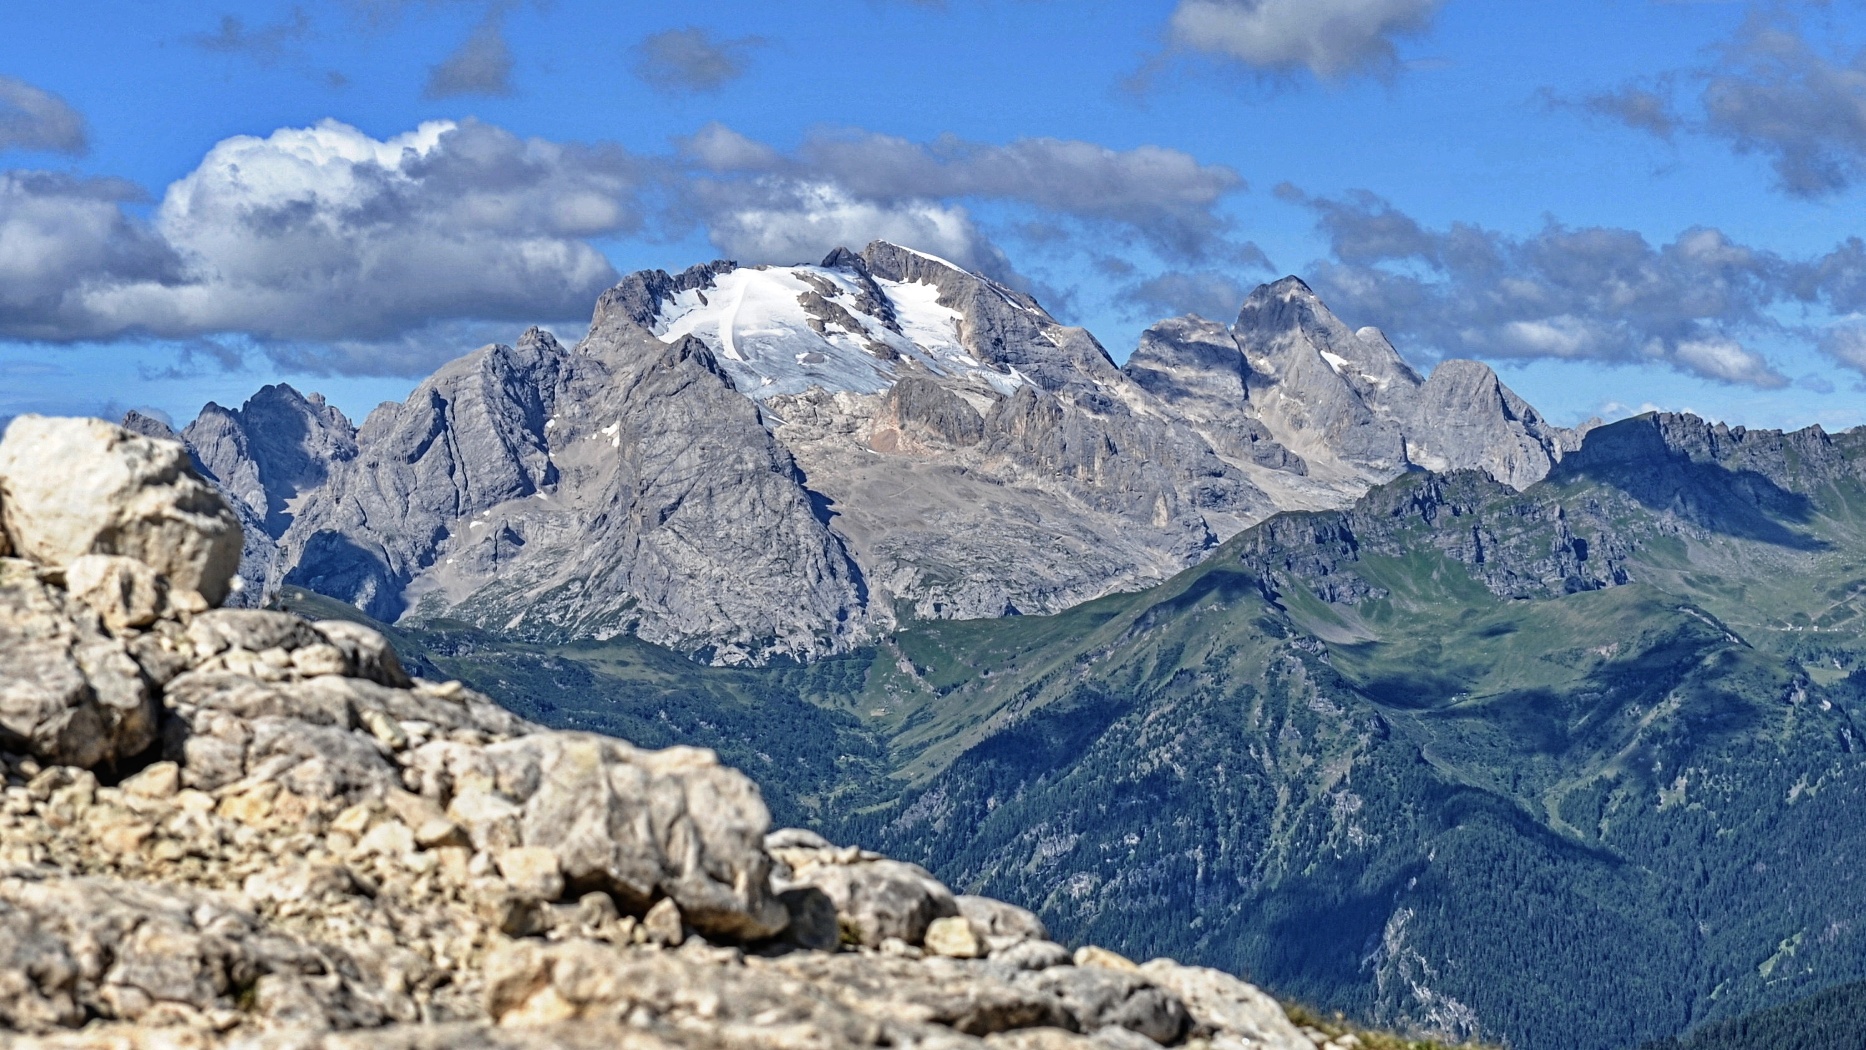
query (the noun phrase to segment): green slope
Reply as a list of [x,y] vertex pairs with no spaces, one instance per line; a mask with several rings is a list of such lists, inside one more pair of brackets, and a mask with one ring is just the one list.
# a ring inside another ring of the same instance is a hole
[[1866,976],[1863,769],[1866,619],[1866,435],[1744,433],[1661,416],[1605,427],[1546,482],[1520,495],[1473,475],[1408,475],[1345,512],[1284,515],[1231,540],[1203,565],[1145,593],[1109,597],[1055,617],[912,625],[873,649],[819,665],[747,671],[700,668],[635,641],[541,650],[441,623],[403,632],[402,643],[534,717],[657,743],[708,743],[761,778],[779,816],[926,863],[955,885],[1037,905],[1058,933],[1143,956],[1168,953],[1242,971],[1281,994],[1384,1023],[1551,1050],[1616,1050]]

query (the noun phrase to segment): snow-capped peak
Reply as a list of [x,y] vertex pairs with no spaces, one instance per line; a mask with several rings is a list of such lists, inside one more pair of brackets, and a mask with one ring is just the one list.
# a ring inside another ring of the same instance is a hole
[[960,312],[939,303],[940,289],[922,281],[892,281],[842,267],[808,266],[781,267],[762,266],[731,269],[714,275],[706,286],[679,291],[661,303],[650,329],[668,342],[690,334],[707,344],[740,391],[760,400],[813,388],[869,394],[887,389],[908,370],[919,368],[940,375],[975,375],[1006,394],[1023,384],[1021,377],[986,366],[966,350],[959,337]]

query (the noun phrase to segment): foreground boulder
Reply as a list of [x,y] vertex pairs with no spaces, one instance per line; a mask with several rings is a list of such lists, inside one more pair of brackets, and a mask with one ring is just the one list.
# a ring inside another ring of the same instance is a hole
[[241,527],[231,509],[195,471],[181,445],[145,437],[100,420],[51,418],[27,415],[15,418],[0,441],[0,517],[14,549],[40,566],[63,567],[87,554],[122,555],[142,562],[180,588],[196,591],[211,605],[224,600],[238,567],[242,543]]
[[126,470],[166,455],[87,428],[34,421],[24,433],[58,438],[71,476],[119,478],[84,497],[107,529],[48,499],[53,487],[9,433],[5,494],[27,493],[24,512],[4,516],[7,541],[33,558],[0,561],[0,1048],[566,1048],[1077,1048],[1170,1045],[1307,1050],[1315,1045],[1267,996],[1227,975],[1053,944],[1037,916],[1003,902],[955,895],[927,871],[796,829],[773,832],[757,786],[701,748],[644,749],[593,734],[544,731],[458,684],[413,680],[374,629],[260,610],[210,609],[225,507],[181,506],[187,471]]
[[110,635],[94,612],[47,581],[36,567],[18,559],[0,558],[0,746],[28,752],[57,763],[88,767],[129,757],[147,749],[155,739],[158,714],[144,673],[124,640]]

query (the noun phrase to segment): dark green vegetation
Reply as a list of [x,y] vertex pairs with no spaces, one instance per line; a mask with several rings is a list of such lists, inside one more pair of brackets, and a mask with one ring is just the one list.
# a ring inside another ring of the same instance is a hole
[[1801,1000],[1734,1019],[1713,1023],[1682,1037],[1659,1040],[1646,1045],[1642,1050],[1857,1050],[1866,1044],[1866,982],[1855,982],[1811,995]]
[[630,641],[545,651],[440,623],[401,635],[420,656],[545,722],[611,731],[647,744],[706,743],[762,780],[777,814],[930,866],[954,885],[1037,906],[1061,937],[1224,966],[1287,996],[1367,1019],[1538,1050],[1618,1050],[1866,976],[1866,674],[1866,434],[1729,432],[1686,417],[1654,417],[1602,428],[1547,481],[1520,495],[1476,475],[1405,476],[1345,512],[1284,515],[1231,540],[1201,566],[1145,593],[1106,598],[1055,617],[911,625],[872,650],[805,668],[710,670]]

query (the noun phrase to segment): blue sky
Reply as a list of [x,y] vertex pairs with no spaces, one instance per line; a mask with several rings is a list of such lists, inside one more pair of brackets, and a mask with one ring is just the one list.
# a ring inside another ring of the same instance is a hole
[[1666,406],[1755,426],[1866,423],[1866,249],[1848,239],[1866,236],[1866,10],[1855,0],[1767,3],[1636,0],[987,0],[668,4],[411,0],[222,4],[73,2],[11,14],[0,68],[0,414],[153,408],[185,421],[208,399],[237,402],[268,381],[319,390],[357,417],[448,358],[540,322],[574,338],[596,293],[623,272],[710,260],[798,262],[881,235],[956,258],[1031,289],[1064,320],[1088,326],[1120,360],[1151,321],[1189,310],[1229,320],[1249,287],[1287,272],[1304,276],[1352,324],[1379,324],[1422,369],[1445,356],[1480,357],[1560,423]]

